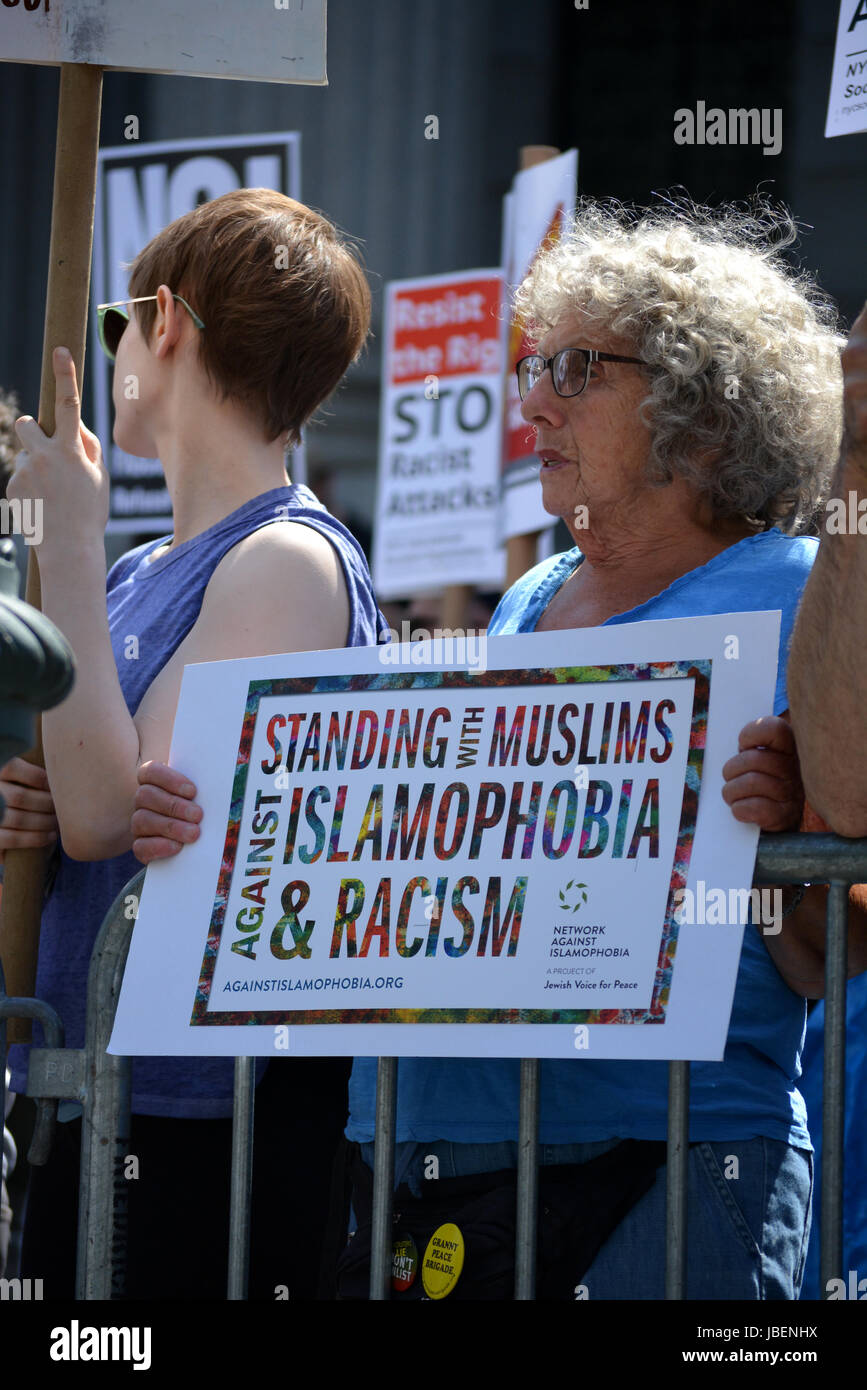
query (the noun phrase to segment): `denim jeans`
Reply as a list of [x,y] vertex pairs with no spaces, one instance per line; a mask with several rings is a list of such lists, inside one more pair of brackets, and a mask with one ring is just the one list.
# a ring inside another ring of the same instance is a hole
[[[695,1300],[796,1300],[803,1276],[810,1227],[813,1174],[812,1153],[766,1137],[747,1140],[693,1143],[688,1154],[687,1298]],[[611,1300],[663,1300],[665,1296],[665,1245],[666,1165],[659,1168],[653,1187],[636,1203],[603,1246],[580,1282],[582,1298]],[[517,1144],[511,1142],[477,1145],[441,1141],[423,1144],[410,1141],[396,1145],[395,1186],[404,1181],[418,1196],[427,1170],[430,1177],[450,1177],[517,1166]],[[540,1163],[581,1163],[613,1147],[619,1140],[584,1144],[540,1146]],[[373,1165],[373,1144],[364,1144],[361,1152],[367,1164]],[[431,1171],[432,1157],[438,1165]]]
[[[694,1300],[797,1300],[803,1276],[810,1228],[813,1175],[812,1153],[766,1137],[743,1141],[703,1142],[690,1145],[688,1177],[687,1298]],[[582,1280],[590,1299],[663,1299],[665,1295],[665,1165],[648,1193],[631,1209],[598,1254]]]

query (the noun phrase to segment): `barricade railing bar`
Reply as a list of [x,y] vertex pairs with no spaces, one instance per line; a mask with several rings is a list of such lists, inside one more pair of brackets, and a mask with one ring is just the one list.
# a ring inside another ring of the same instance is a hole
[[77,1300],[118,1298],[123,1295],[126,1270],[128,1185],[124,1176],[124,1160],[129,1151],[132,1059],[107,1054],[135,918],[125,910],[131,895],[137,903],[145,873],[141,871],[121,891],[105,918],[96,941],[89,968],[83,1075],[82,1141],[76,1283]]
[[754,879],[758,883],[803,882],[830,883],[826,914],[823,1069],[823,1133],[821,1175],[820,1288],[827,1289],[829,1281],[843,1274],[843,1212],[845,1071],[848,893],[852,883],[867,883],[867,839],[845,840],[832,834],[760,835]]
[[397,1085],[397,1058],[392,1058],[378,1058],[375,1116],[375,1153],[372,1204],[372,1233],[370,1288],[370,1301],[388,1300],[391,1283],[391,1237],[393,1206]]
[[0,1070],[5,1088],[6,1064],[6,1017],[24,1016],[38,1020],[44,1028],[47,1046],[29,1048],[27,1094],[37,1101],[37,1123],[27,1158],[33,1165],[46,1163],[60,1099],[82,1104],[82,1142],[75,1297],[81,1300],[119,1298],[123,1294],[127,1255],[126,1240],[127,1188],[123,1172],[129,1137],[131,1098],[131,1059],[109,1055],[106,1050],[110,1038],[134,921],[124,910],[130,894],[138,898],[145,871],[141,870],[118,894],[101,925],[92,954],[88,973],[85,1048],[65,1048],[62,1022],[54,1010],[41,1001],[5,997],[5,982],[0,997]]
[[[7,1023],[10,1018],[28,1018],[41,1023],[49,1046],[40,1050],[44,1060],[45,1054],[63,1056],[64,1032],[62,1022],[54,1009],[43,1001],[6,995],[3,969],[0,961],[0,1078],[3,1088],[1,1117],[6,1115],[6,1098]],[[30,1165],[41,1166],[46,1163],[53,1144],[59,1103],[53,1090],[44,1094],[36,1092],[36,1119],[27,1157]]]
[[250,1232],[252,1204],[253,1142],[255,1095],[255,1059],[251,1057],[236,1057],[234,1069],[234,1084],[231,1165],[228,1300],[246,1300],[248,1291]]
[[665,1280],[666,1300],[684,1299],[686,1295],[687,1260],[688,1132],[688,1121],[690,1074],[688,1062],[669,1062],[668,1121],[666,1160],[666,1260]]
[[535,1299],[536,1266],[535,1258],[538,1218],[538,1175],[539,1063],[537,1059],[522,1059],[520,1066],[518,1160],[517,1169],[516,1239],[516,1277],[515,1300],[526,1301]]
[[[83,1050],[63,1048],[63,1025],[54,1010],[40,1000],[8,998],[0,970],[0,1067],[5,1093],[6,1019],[30,1017],[42,1023],[47,1046],[30,1049],[27,1094],[37,1100],[37,1120],[27,1160],[44,1164],[49,1153],[59,1098],[80,1101],[83,1112],[76,1297],[83,1300],[117,1298],[123,1295],[127,1254],[125,1158],[130,1134],[131,1059],[111,1056],[105,1050],[111,1035],[134,919],[125,909],[131,897],[139,902],[144,869],[122,889],[106,915],[95,943],[88,978],[86,1042]],[[820,1280],[823,1287],[843,1273],[843,1192],[848,890],[853,883],[867,883],[867,839],[848,840],[829,834],[760,835],[754,884],[829,883],[826,926],[823,1131],[821,1178]],[[238,1056],[235,1062],[227,1298],[245,1300],[248,1290],[256,1059]],[[539,1157],[539,1061],[525,1058],[520,1065],[520,1086],[516,1213],[515,1300],[535,1299]],[[390,1297],[398,1058],[379,1058],[377,1071],[370,1300],[383,1301]],[[686,1297],[689,1061],[669,1062],[666,1197],[666,1300]]]

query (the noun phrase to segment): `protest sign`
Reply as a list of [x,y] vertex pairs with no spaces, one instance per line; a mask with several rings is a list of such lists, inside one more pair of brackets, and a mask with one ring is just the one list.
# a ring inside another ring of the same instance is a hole
[[847,134],[867,131],[867,0],[841,0],[837,30],[825,133],[826,138]]
[[[300,201],[300,133],[272,133],[169,141],[104,148],[99,150],[93,257],[93,303],[121,301],[128,293],[128,266],[147,243],[169,223],[201,204],[241,187],[269,187]],[[171,531],[171,504],[160,461],[130,456],[112,441],[113,420],[112,389],[114,367],[99,349],[95,314],[91,324],[95,419],[93,427],[102,444],[111,479],[109,531],[130,533],[138,530]],[[291,459],[292,481],[303,481],[298,465],[298,450]],[[118,385],[124,391],[137,390],[134,379]]]
[[[558,241],[574,208],[577,188],[577,153],[575,149],[522,170],[515,176],[512,189],[504,200],[503,259],[508,291],[512,292],[528,274],[539,255]],[[502,458],[502,499],[501,534],[505,538],[546,529],[552,525],[552,518],[542,507],[538,459],[532,451],[533,430],[523,418],[515,371],[518,360],[535,349],[528,341],[523,324],[513,317],[509,325],[506,355],[506,395]]]
[[254,16],[247,0],[220,0],[220,4],[168,0],[18,0],[3,0],[2,59],[47,64],[73,63],[144,72],[325,85],[326,0],[273,0],[256,8]]
[[121,1053],[305,1054],[572,1056],[580,1045],[595,1056],[720,1058],[724,1044],[745,918],[682,911],[686,892],[717,904],[750,887],[758,830],[737,822],[722,798],[722,764],[736,751],[738,731],[760,710],[772,710],[779,614],[751,613],[495,638],[449,651],[446,642],[315,653],[186,667],[170,761],[195,779],[205,813],[200,840],[147,872],[111,1047]]
[[499,463],[502,422],[504,325],[501,270],[481,270],[397,282],[388,285],[385,316],[378,491],[373,562],[374,583],[381,598],[412,596],[447,583],[499,587],[504,577],[504,555],[499,542]]

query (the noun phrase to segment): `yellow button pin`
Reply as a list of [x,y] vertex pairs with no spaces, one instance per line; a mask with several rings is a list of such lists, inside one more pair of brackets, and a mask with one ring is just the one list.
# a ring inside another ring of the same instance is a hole
[[463,1268],[465,1248],[462,1234],[456,1224],[446,1222],[434,1232],[427,1246],[422,1266],[422,1279],[424,1291],[430,1299],[441,1299],[448,1295],[454,1287]]

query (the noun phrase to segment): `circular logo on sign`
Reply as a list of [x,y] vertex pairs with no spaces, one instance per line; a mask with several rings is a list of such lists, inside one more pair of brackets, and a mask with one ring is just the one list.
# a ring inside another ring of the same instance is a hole
[[434,1232],[427,1246],[422,1266],[422,1279],[424,1290],[430,1299],[441,1299],[451,1292],[459,1277],[464,1263],[464,1239],[457,1225],[446,1222]]
[[395,1291],[402,1292],[410,1288],[416,1277],[418,1270],[418,1250],[411,1235],[396,1237],[392,1252],[392,1286]]

